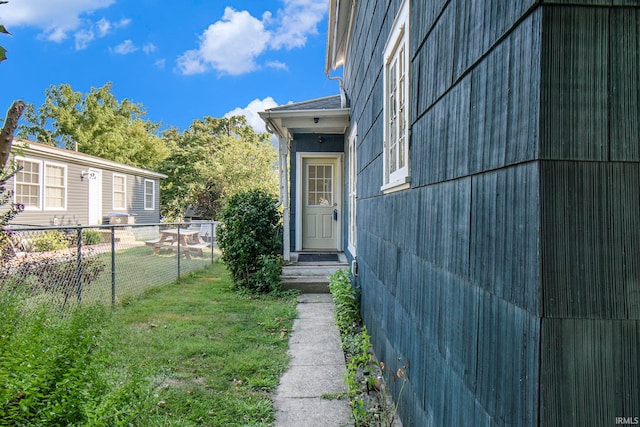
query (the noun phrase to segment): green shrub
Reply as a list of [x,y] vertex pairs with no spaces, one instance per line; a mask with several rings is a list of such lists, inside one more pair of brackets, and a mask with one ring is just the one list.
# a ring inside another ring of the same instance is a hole
[[63,249],[67,248],[70,245],[64,233],[55,230],[51,230],[39,234],[38,236],[33,239],[33,245],[34,251],[39,252],[51,251]]
[[276,206],[276,200],[262,190],[253,190],[233,195],[221,212],[221,223],[217,231],[217,239],[222,252],[222,259],[231,273],[236,288],[254,291],[268,291],[272,289],[272,285],[264,286],[265,277],[270,276],[269,282],[273,284],[273,276],[280,263],[275,261],[275,256],[280,254],[281,248],[280,234],[281,226],[280,220],[281,216]]
[[260,257],[258,265],[258,270],[253,278],[253,286],[257,292],[269,293],[276,292],[280,289],[282,268],[282,257],[279,255],[264,255]]
[[83,230],[82,235],[83,245],[93,245],[98,244],[103,242],[103,240],[102,236],[98,231],[94,230]]
[[340,270],[329,276],[330,281],[329,286],[332,297],[335,307],[335,316],[336,324],[342,335],[354,334],[354,329],[358,327],[362,322],[360,314],[360,308],[358,292],[352,287],[350,279],[350,274],[349,270]]

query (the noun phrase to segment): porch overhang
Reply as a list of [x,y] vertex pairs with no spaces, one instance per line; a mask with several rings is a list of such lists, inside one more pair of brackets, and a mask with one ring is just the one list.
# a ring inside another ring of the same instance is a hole
[[281,138],[287,139],[291,139],[295,133],[326,134],[344,134],[350,123],[350,108],[340,108],[338,109],[298,110],[287,110],[281,111],[267,110],[259,113],[260,117],[265,121],[268,130]]

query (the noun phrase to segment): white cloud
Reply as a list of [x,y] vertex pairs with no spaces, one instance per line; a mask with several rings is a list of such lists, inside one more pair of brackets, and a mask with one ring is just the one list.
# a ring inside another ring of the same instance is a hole
[[112,23],[105,18],[101,18],[96,24],[96,26],[98,30],[98,34],[102,37],[108,34],[112,27]]
[[278,105],[272,97],[268,97],[261,100],[255,99],[249,103],[246,107],[242,108],[238,107],[233,110],[226,113],[223,117],[228,117],[241,115],[245,116],[249,125],[257,132],[266,132],[265,124],[263,120],[259,117],[258,112],[278,106]]
[[152,43],[145,43],[142,48],[142,49],[145,54],[149,54],[155,52],[155,50],[158,48]]
[[[317,26],[327,12],[327,0],[283,0],[285,6],[274,15],[270,12],[265,12],[259,20],[246,11],[237,11],[231,7],[227,7],[222,18],[209,26],[201,35],[198,48],[185,51],[177,60],[177,70],[184,75],[202,73],[214,70],[223,75],[238,75],[248,73],[258,68],[257,59],[268,50],[290,49],[304,46],[308,34],[317,34]],[[265,65],[275,68],[286,69],[286,65],[278,61],[273,61]]]
[[68,33],[78,29],[82,23],[81,17],[96,10],[109,7],[116,0],[67,0],[63,1],[41,0],[14,0],[2,6],[2,21],[7,27],[24,26],[32,26],[42,29],[42,36],[50,41],[60,42],[68,37]]
[[263,22],[250,15],[247,11],[237,11],[230,7],[227,7],[221,20],[210,25],[200,37],[200,45],[198,49],[188,51],[178,58],[178,67],[183,74],[193,74],[211,69],[215,69],[222,74],[237,75],[246,73],[255,69],[256,65],[254,59],[265,50],[270,36],[264,27]]
[[166,64],[166,61],[163,57],[162,59],[158,59],[154,62],[154,66],[159,69],[164,69]]
[[91,30],[81,30],[74,33],[75,42],[75,46],[76,50],[82,50],[86,48],[89,44],[89,43],[95,39],[95,33]]
[[323,18],[328,8],[327,0],[284,0],[285,5],[284,9],[280,10],[277,15],[276,20],[279,26],[274,33],[269,45],[274,49],[279,49],[283,47],[289,49],[304,46],[307,39],[307,34],[317,34],[317,25]]
[[95,24],[88,21],[84,22],[86,28],[82,28],[74,33],[75,45],[76,50],[81,50],[86,49],[93,40],[97,38],[102,38],[109,34],[113,30],[126,26],[132,21],[129,19],[123,19],[117,22],[111,22],[105,18],[100,18]]
[[112,49],[109,50],[113,53],[124,55],[132,53],[138,50],[138,49],[130,39],[128,39],[123,42]]
[[131,23],[131,19],[125,18],[120,20],[116,22],[112,22],[103,17],[98,21],[95,24],[98,33],[98,37],[103,37],[110,33],[112,30],[122,28],[127,26]]
[[275,69],[284,70],[288,70],[288,65],[280,61],[275,60],[273,61],[268,61],[266,64],[267,67]]

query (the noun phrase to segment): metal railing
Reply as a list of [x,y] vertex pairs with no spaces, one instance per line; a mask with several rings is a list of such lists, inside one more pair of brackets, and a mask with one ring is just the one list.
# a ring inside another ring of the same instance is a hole
[[80,304],[99,302],[114,304],[121,303],[152,288],[172,283],[189,273],[213,263],[218,254],[215,242],[215,228],[217,223],[213,221],[199,221],[190,223],[116,224],[97,226],[53,226],[47,227],[16,225],[10,227],[10,243],[1,248],[2,260],[0,267],[0,290],[26,295],[26,301],[56,304],[64,311]]

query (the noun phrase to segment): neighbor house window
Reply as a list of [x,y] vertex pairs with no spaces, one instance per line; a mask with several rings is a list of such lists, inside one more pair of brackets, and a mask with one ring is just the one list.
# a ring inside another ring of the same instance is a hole
[[46,163],[44,165],[44,209],[49,210],[60,210],[66,208],[66,166]]
[[409,1],[404,0],[394,22],[392,30],[385,46],[384,57],[384,175],[383,191],[388,192],[408,188],[410,180],[409,169],[409,137],[408,133],[409,105]]
[[349,136],[349,168],[348,205],[349,211],[348,224],[348,248],[352,256],[355,257],[357,253],[357,240],[356,217],[357,187],[357,155],[356,151],[357,139],[357,124],[354,125]]
[[155,192],[155,186],[153,180],[144,179],[144,210],[154,210]]
[[41,183],[41,163],[36,161],[22,160],[18,158],[17,165],[20,170],[16,173],[14,183],[14,199],[15,203],[24,205],[25,209],[41,209],[41,203],[40,193]]
[[[113,210],[126,210],[126,175],[113,174]],[[146,202],[146,196],[145,199]]]

